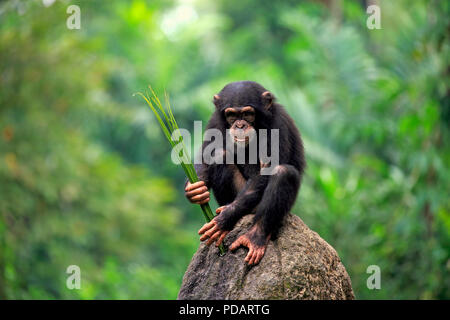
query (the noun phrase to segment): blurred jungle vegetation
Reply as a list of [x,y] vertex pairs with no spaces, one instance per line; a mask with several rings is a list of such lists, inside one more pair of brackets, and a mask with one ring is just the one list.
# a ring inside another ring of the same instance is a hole
[[[293,211],[337,250],[351,277],[356,296],[360,299],[450,299],[450,180],[449,1],[355,1],[183,0],[78,1],[0,0],[0,299],[175,299],[183,274],[199,243],[197,231],[204,221],[199,207],[189,204],[183,195],[184,172],[170,161],[170,149],[148,107],[132,93],[144,90],[150,83],[161,95],[166,89],[180,126],[192,130],[194,120],[207,121],[213,110],[212,96],[230,81],[256,80],[272,91],[297,123],[305,141],[308,169]],[[366,7],[373,2],[381,7],[381,30],[368,30]],[[68,30],[66,9],[73,3],[81,8],[81,30]],[[69,290],[66,286],[68,265],[81,267],[81,290]],[[381,290],[369,290],[366,285],[368,265],[381,267]]]

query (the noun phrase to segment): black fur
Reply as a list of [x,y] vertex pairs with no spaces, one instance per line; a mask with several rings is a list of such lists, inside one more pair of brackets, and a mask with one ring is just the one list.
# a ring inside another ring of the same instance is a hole
[[[216,219],[221,230],[231,230],[239,219],[244,215],[254,213],[254,227],[250,240],[256,245],[263,245],[268,235],[276,236],[284,217],[294,204],[300,186],[303,173],[306,166],[303,145],[300,134],[292,119],[281,105],[275,102],[274,96],[270,93],[264,94],[267,90],[256,82],[245,81],[231,83],[224,87],[214,99],[216,109],[208,124],[207,129],[214,128],[221,130],[223,134],[225,143],[226,130],[229,126],[225,120],[224,113],[225,108],[251,106],[256,110],[255,129],[279,129],[279,166],[274,175],[260,175],[259,159],[257,164],[230,164],[196,165],[196,169],[199,176],[213,192],[219,205],[229,205]],[[245,184],[239,188],[236,177],[241,175]],[[211,142],[204,141],[202,150]]]

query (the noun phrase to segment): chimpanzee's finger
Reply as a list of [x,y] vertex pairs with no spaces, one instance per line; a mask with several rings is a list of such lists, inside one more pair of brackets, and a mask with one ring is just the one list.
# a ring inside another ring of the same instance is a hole
[[202,187],[191,190],[192,191],[185,192],[185,196],[189,198],[194,197],[192,196],[198,195],[204,193],[208,191],[208,188],[206,186],[202,186]]
[[216,209],[216,214],[219,214],[224,210],[226,206],[222,206]]
[[216,223],[214,226],[214,227],[207,231],[206,231],[204,235],[208,237],[210,237],[216,232],[220,230],[218,226],[217,225]]
[[190,199],[190,200],[195,202],[196,201],[202,201],[210,196],[210,193],[208,192],[204,192],[204,193],[197,195],[191,198]]
[[215,224],[214,227],[205,232],[200,238],[200,241],[206,240],[208,238],[219,229],[217,227]]
[[201,187],[205,185],[205,182],[203,181],[199,181],[195,183],[192,184],[190,183],[189,182],[185,189],[186,192],[190,191],[197,188]]
[[207,245],[209,245],[214,242],[215,239],[219,237],[222,233],[222,231],[221,230],[217,230],[212,236],[211,235],[208,241],[207,240]]
[[262,248],[260,251],[260,257],[261,255],[260,259],[262,259],[262,258],[265,254],[265,248]]
[[206,231],[213,227],[215,225],[215,221],[211,221],[208,223],[204,224],[202,228],[200,230],[199,228],[198,234],[202,234]]
[[251,261],[250,260],[250,265],[256,265],[258,262],[258,252],[256,249],[255,252]]
[[253,255],[253,256],[249,263],[251,265],[257,264],[259,254],[259,250],[257,249],[255,249]]
[[262,258],[264,254],[264,250],[263,249],[259,249],[258,251],[257,249],[257,253],[255,258],[253,262],[254,264],[258,264]]
[[229,233],[225,231],[225,233],[224,231],[216,242],[216,246],[218,247],[222,242],[225,237],[225,236]]
[[240,236],[238,239],[233,242],[229,249],[231,250],[229,251],[233,251],[242,245],[243,245],[243,236]]
[[210,197],[206,198],[202,200],[195,201],[191,201],[191,203],[200,205],[205,203],[209,202]]
[[210,200],[209,196],[208,198],[207,198],[204,200],[197,202],[195,203],[198,204],[204,204],[209,202]]
[[244,259],[248,264],[249,262],[252,258],[253,256],[254,250],[251,246],[249,249],[249,251],[245,259]]
[[195,201],[191,201],[192,204],[196,204],[199,205],[203,204],[207,202],[206,200],[210,198],[208,197],[205,198],[200,200]]

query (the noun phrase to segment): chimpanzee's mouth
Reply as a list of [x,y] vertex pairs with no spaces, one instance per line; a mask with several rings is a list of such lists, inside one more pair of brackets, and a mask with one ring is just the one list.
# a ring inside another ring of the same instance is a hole
[[243,138],[239,138],[235,136],[233,137],[235,142],[247,142],[249,141],[249,137],[247,136]]
[[237,130],[230,130],[229,132],[230,138],[232,138],[233,143],[237,145],[243,146],[247,146],[256,136],[256,131],[252,128],[244,130],[241,129]]

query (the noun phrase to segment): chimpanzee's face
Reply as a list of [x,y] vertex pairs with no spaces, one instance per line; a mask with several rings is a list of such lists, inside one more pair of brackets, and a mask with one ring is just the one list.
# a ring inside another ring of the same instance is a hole
[[250,140],[256,135],[256,131],[254,127],[255,123],[256,113],[254,108],[250,106],[245,106],[243,107],[229,107],[224,110],[225,119],[229,128],[229,133],[235,144],[239,146],[247,146]]
[[225,119],[225,125],[232,140],[236,146],[247,146],[252,139],[257,136],[256,130],[260,128],[261,120],[267,120],[271,113],[271,107],[275,98],[272,94],[260,85],[255,82],[249,81],[233,82],[225,86],[218,94],[214,95],[214,102],[221,120]]

